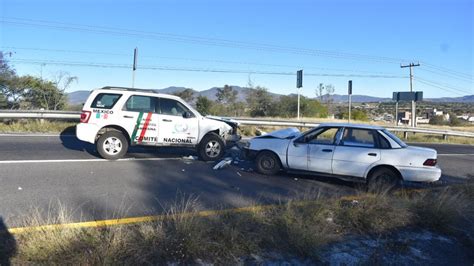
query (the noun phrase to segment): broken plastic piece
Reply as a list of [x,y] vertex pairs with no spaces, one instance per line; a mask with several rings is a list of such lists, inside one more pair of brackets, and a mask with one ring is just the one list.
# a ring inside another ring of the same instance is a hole
[[213,169],[216,170],[221,169],[231,164],[232,162],[232,158],[226,158],[224,159],[214,166]]

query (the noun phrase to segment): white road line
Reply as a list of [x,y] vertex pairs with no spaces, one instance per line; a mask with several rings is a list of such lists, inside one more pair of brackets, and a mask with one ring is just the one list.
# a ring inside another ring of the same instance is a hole
[[103,159],[74,159],[52,160],[16,160],[0,161],[0,164],[18,164],[39,163],[58,163],[79,162],[107,162],[128,161],[158,161],[177,160],[181,160],[181,158],[125,158],[123,159],[119,159],[114,161]]
[[449,154],[438,154],[438,156],[463,156],[468,155],[473,156],[474,154],[474,153],[468,153],[464,154],[460,153],[459,154],[451,153]]
[[[59,137],[62,135],[56,134],[0,134],[0,137]],[[75,135],[64,135],[61,137],[75,137]]]

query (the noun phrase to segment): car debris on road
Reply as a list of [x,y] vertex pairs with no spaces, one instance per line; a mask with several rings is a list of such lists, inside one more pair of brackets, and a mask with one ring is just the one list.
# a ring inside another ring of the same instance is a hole
[[232,163],[233,159],[229,157],[227,158],[226,158],[222,160],[217,164],[213,167],[213,170],[216,170],[221,169],[225,167],[226,167]]

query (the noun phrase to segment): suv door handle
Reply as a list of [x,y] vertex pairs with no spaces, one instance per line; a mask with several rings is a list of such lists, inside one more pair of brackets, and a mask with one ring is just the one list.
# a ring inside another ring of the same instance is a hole
[[332,149],[322,149],[322,152],[332,152]]
[[375,153],[368,153],[369,156],[377,156],[377,154]]
[[172,120],[166,119],[162,119],[162,121],[167,122],[172,122]]
[[133,118],[133,116],[124,115],[123,117],[126,118]]

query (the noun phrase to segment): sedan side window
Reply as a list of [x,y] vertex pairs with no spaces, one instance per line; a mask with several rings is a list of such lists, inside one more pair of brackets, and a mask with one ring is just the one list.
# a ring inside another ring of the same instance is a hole
[[348,146],[363,147],[370,148],[374,148],[375,146],[375,139],[374,132],[371,130],[364,129],[350,128],[345,128],[344,131],[341,141],[341,145]]
[[335,143],[337,134],[339,128],[326,128],[321,131],[317,131],[313,133],[309,134],[305,137],[305,142],[309,143],[310,144],[321,144],[332,145]]

